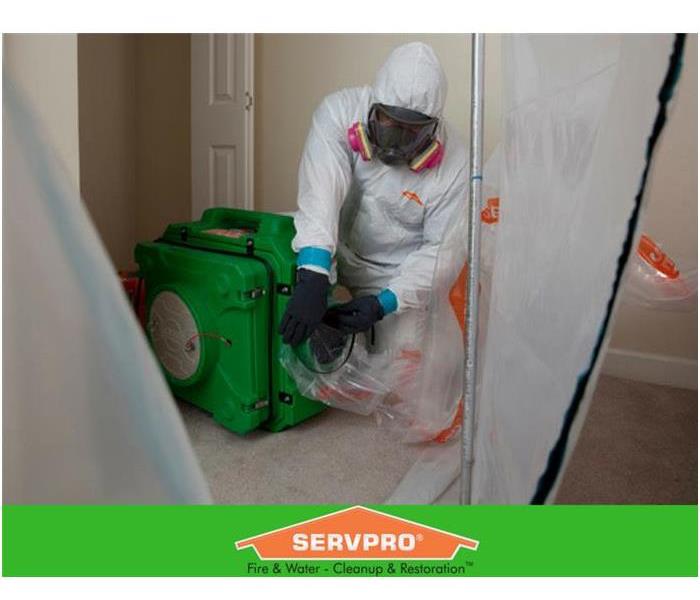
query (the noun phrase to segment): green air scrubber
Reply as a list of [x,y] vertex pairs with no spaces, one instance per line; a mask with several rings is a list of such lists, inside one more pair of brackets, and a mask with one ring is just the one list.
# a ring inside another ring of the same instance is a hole
[[233,432],[244,434],[259,427],[278,432],[321,412],[325,405],[301,395],[278,358],[282,345],[277,329],[291,294],[295,273],[296,257],[290,247],[295,232],[292,217],[226,208],[214,208],[205,211],[200,221],[170,225],[158,241],[137,244],[134,256],[146,285],[147,331],[150,342],[175,396],[188,401],[213,414],[214,419]]

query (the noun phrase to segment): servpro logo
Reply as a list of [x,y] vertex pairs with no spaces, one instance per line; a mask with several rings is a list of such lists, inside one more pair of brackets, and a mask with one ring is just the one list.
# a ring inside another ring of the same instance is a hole
[[299,533],[292,535],[292,549],[297,552],[313,551],[317,552],[334,551],[343,551],[354,552],[361,551],[365,552],[375,549],[382,551],[396,551],[409,552],[415,549],[416,545],[417,535],[404,533],[398,535],[391,533],[384,533],[380,534],[372,533],[357,534],[319,533],[312,534]]
[[361,506],[356,506],[235,542],[238,550],[252,546],[260,559],[269,560],[382,560],[451,560],[462,547],[476,552],[479,544],[477,540],[457,535]]

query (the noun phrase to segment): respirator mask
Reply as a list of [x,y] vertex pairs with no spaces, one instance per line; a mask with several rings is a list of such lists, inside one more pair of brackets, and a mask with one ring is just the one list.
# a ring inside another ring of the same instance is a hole
[[348,131],[348,140],[352,149],[359,153],[366,162],[375,156],[384,164],[392,166],[406,164],[416,173],[424,169],[438,166],[444,153],[443,146],[435,138],[439,120],[409,109],[378,103],[371,105],[366,129],[362,123],[355,123]]

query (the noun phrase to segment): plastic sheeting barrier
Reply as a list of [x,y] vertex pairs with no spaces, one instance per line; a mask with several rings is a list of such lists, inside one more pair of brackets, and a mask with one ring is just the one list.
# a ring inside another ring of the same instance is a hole
[[110,262],[75,189],[38,132],[38,123],[6,74],[3,78],[3,148],[4,258],[3,262],[4,432],[4,503],[209,503],[209,493],[173,401]]
[[677,69],[673,36],[596,36],[508,36],[504,45],[505,113],[499,237],[495,252],[488,332],[481,359],[484,367],[478,409],[473,490],[475,503],[545,502],[552,499],[567,457],[574,445],[592,393],[622,273],[635,239],[644,182],[660,111],[665,110],[658,98],[669,73]]
[[[497,174],[498,227],[484,236],[485,295],[480,322],[480,368],[472,491],[474,503],[539,503],[552,501],[561,475],[581,427],[595,383],[625,267],[638,238],[637,230],[645,183],[654,144],[665,122],[666,106],[679,70],[684,38],[667,35],[522,35],[504,37],[504,112],[502,156],[495,156],[489,167]],[[428,449],[388,501],[392,503],[435,500],[459,471],[459,449],[456,444],[440,450]]]

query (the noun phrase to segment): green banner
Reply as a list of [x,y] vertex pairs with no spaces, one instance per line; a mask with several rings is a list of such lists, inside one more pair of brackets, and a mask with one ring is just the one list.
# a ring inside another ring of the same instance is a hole
[[[333,506],[3,506],[3,576],[493,576],[698,576],[697,506],[384,506],[350,508]],[[273,557],[261,560],[258,553]],[[389,559],[366,558],[381,555]]]

